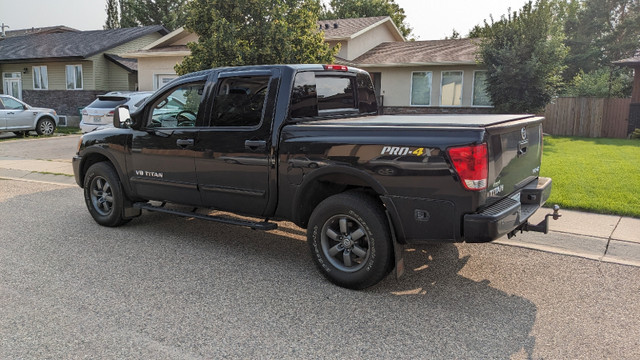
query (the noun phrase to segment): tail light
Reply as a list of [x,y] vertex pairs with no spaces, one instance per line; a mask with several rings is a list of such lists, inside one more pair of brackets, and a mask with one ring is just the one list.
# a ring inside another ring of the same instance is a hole
[[324,65],[324,69],[326,70],[343,71],[348,71],[348,67],[343,65]]
[[487,188],[488,168],[488,153],[487,146],[484,142],[483,144],[451,148],[447,150],[454,167],[460,178],[462,183],[467,190],[479,191]]
[[115,111],[116,110],[112,110],[106,114],[108,115],[106,116],[113,116]]
[[83,116],[87,116],[88,114],[87,110],[83,109],[81,113]]

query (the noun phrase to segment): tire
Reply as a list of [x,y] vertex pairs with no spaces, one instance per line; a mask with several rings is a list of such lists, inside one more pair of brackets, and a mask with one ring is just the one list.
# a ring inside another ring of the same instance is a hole
[[123,218],[125,197],[120,180],[115,170],[109,163],[104,162],[100,162],[89,167],[84,180],[84,196],[86,205],[91,215],[97,223],[104,226],[113,227],[123,225],[131,220]]
[[56,126],[56,125],[53,119],[47,117],[43,118],[42,118],[37,122],[36,129],[35,129],[38,135],[44,135],[49,136],[53,134],[55,130]]
[[371,197],[359,192],[347,192],[329,197],[320,203],[314,210],[310,218],[307,233],[307,237],[313,260],[321,273],[330,281],[339,286],[351,289],[363,289],[371,286],[382,280],[392,270],[393,248],[388,222],[381,205]]

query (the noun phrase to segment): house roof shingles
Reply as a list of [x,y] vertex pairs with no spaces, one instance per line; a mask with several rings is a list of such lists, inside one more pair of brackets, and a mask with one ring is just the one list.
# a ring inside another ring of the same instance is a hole
[[318,21],[318,25],[325,34],[325,40],[336,40],[347,39],[367,28],[388,18],[391,19],[387,16],[380,16],[378,17],[355,18],[349,19],[344,19],[322,20]]
[[150,26],[118,29],[41,34],[37,34],[7,38],[0,42],[0,61],[5,63],[26,60],[61,58],[87,58],[141,37],[159,31],[163,36],[169,32],[161,25]]
[[410,64],[476,64],[477,39],[453,39],[451,40],[413,41],[407,42],[386,42],[379,45],[353,60],[352,62],[359,65],[387,65]]

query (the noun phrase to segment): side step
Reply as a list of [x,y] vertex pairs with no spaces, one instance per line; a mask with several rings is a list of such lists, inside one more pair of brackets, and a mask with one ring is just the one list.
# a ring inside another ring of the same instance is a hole
[[143,202],[138,202],[133,204],[133,208],[144,209],[150,211],[160,212],[186,217],[191,217],[200,219],[228,224],[248,227],[254,230],[263,230],[265,231],[277,229],[278,225],[275,223],[271,223],[266,221],[262,222],[253,222],[245,220],[228,218],[217,216],[206,215],[193,212],[183,211],[165,208],[161,206],[156,206]]

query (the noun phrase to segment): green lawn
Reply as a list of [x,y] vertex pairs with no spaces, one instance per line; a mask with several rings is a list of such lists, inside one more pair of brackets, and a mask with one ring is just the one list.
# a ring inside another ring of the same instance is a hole
[[583,210],[591,212],[631,216],[640,218],[640,140],[603,139],[545,136],[544,141],[544,148],[541,171],[541,176],[553,178],[553,187],[551,197],[547,203],[547,207],[558,203],[562,208]]

